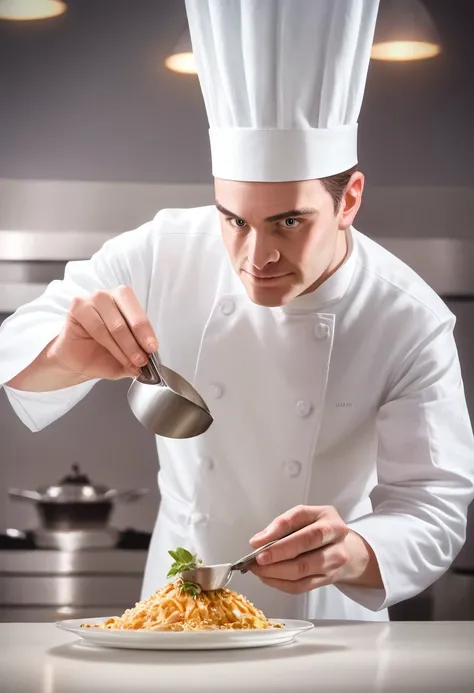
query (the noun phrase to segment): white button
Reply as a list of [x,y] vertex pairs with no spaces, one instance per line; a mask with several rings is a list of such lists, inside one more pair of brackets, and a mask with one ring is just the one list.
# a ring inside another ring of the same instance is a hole
[[194,513],[191,518],[192,523],[197,525],[201,525],[203,526],[208,524],[209,520],[209,516],[205,514],[201,513]]
[[216,399],[220,399],[223,396],[224,392],[224,388],[222,385],[218,384],[212,384],[210,388],[210,392],[212,396]]
[[201,457],[201,464],[203,467],[209,471],[212,471],[214,468],[214,462],[212,458],[207,457],[203,457],[202,459]]
[[312,412],[313,408],[313,406],[311,402],[302,400],[297,402],[296,406],[298,414],[303,418],[307,417]]
[[227,300],[222,303],[221,307],[221,311],[225,316],[232,314],[235,308],[234,302],[230,300]]
[[330,327],[326,324],[322,322],[320,322],[316,324],[315,329],[315,336],[319,339],[325,339],[329,337],[331,332]]
[[302,465],[299,461],[293,460],[292,460],[285,463],[285,469],[288,475],[292,478],[296,478],[300,474],[302,469]]

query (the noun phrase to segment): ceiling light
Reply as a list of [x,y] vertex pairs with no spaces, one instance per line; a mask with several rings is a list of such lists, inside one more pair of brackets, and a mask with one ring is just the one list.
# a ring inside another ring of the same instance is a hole
[[66,11],[67,7],[63,0],[0,0],[0,19],[22,21],[44,19],[60,15]]
[[186,74],[196,74],[197,72],[194,54],[193,54],[189,30],[186,28],[171,54],[165,59],[165,66],[169,69],[176,72]]
[[434,57],[442,51],[436,27],[432,18],[420,0],[381,0],[379,14],[377,21],[371,55],[372,59],[390,61],[407,61],[424,59]]

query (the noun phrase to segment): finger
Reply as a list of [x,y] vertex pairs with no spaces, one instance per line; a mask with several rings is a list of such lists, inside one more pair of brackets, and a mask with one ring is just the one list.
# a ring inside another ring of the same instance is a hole
[[71,310],[71,319],[79,323],[90,336],[95,341],[106,349],[112,356],[125,370],[134,372],[137,370],[113,339],[110,333],[100,315],[91,303],[82,303],[78,302],[72,305]]
[[107,292],[100,291],[93,295],[92,300],[93,305],[106,327],[113,340],[131,363],[138,367],[143,366],[148,362],[148,355],[141,347],[135,338],[124,316],[117,306],[113,297]]
[[348,559],[345,547],[342,541],[327,547],[310,552],[301,554],[297,558],[268,565],[263,565],[253,564],[251,568],[252,572],[259,577],[296,581],[306,577],[316,576],[323,577],[333,573],[346,563]]
[[268,578],[260,578],[261,582],[268,586],[289,594],[301,594],[326,585],[332,584],[331,578],[325,577],[312,576],[314,577],[309,577],[296,581],[291,581]]
[[316,521],[320,516],[325,507],[299,505],[284,513],[273,520],[265,529],[253,536],[250,542],[253,546],[257,547],[261,546],[270,541],[276,540],[309,524]]
[[113,298],[120,311],[124,317],[137,343],[139,344],[146,354],[152,353],[158,349],[158,341],[147,315],[146,315],[133,291],[129,287],[123,286],[119,286],[113,293]]
[[343,522],[339,517],[339,521],[325,517],[308,525],[302,529],[297,531],[290,536],[279,540],[278,542],[257,556],[257,562],[261,565],[265,565],[293,559],[301,555],[315,550],[333,543],[344,537],[348,530]]
[[333,522],[344,524],[336,509],[331,506],[309,506],[299,505],[286,512],[278,517],[265,529],[251,538],[250,543],[257,547],[274,540],[279,539],[297,531],[312,523],[322,520],[324,524],[329,524]]

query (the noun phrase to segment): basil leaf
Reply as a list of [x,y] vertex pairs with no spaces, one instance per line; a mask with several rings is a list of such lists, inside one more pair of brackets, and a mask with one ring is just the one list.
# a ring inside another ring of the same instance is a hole
[[188,551],[187,550],[180,547],[181,548],[178,548],[176,552],[178,555],[180,561],[187,564],[195,561],[195,557]]

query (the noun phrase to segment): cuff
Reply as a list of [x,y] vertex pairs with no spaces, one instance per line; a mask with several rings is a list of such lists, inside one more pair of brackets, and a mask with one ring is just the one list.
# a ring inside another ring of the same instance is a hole
[[362,606],[374,612],[380,611],[387,608],[389,601],[387,587],[387,582],[384,572],[384,562],[381,558],[382,550],[378,542],[374,540],[371,530],[375,518],[373,513],[348,523],[347,526],[364,539],[373,551],[377,561],[383,585],[383,588],[379,589],[347,584],[337,584],[335,585],[341,593]]
[[86,395],[99,380],[91,380],[81,384],[58,390],[43,392],[31,392],[15,389],[8,386],[2,386],[13,409],[22,422],[33,432],[38,432],[61,417],[86,396]]

